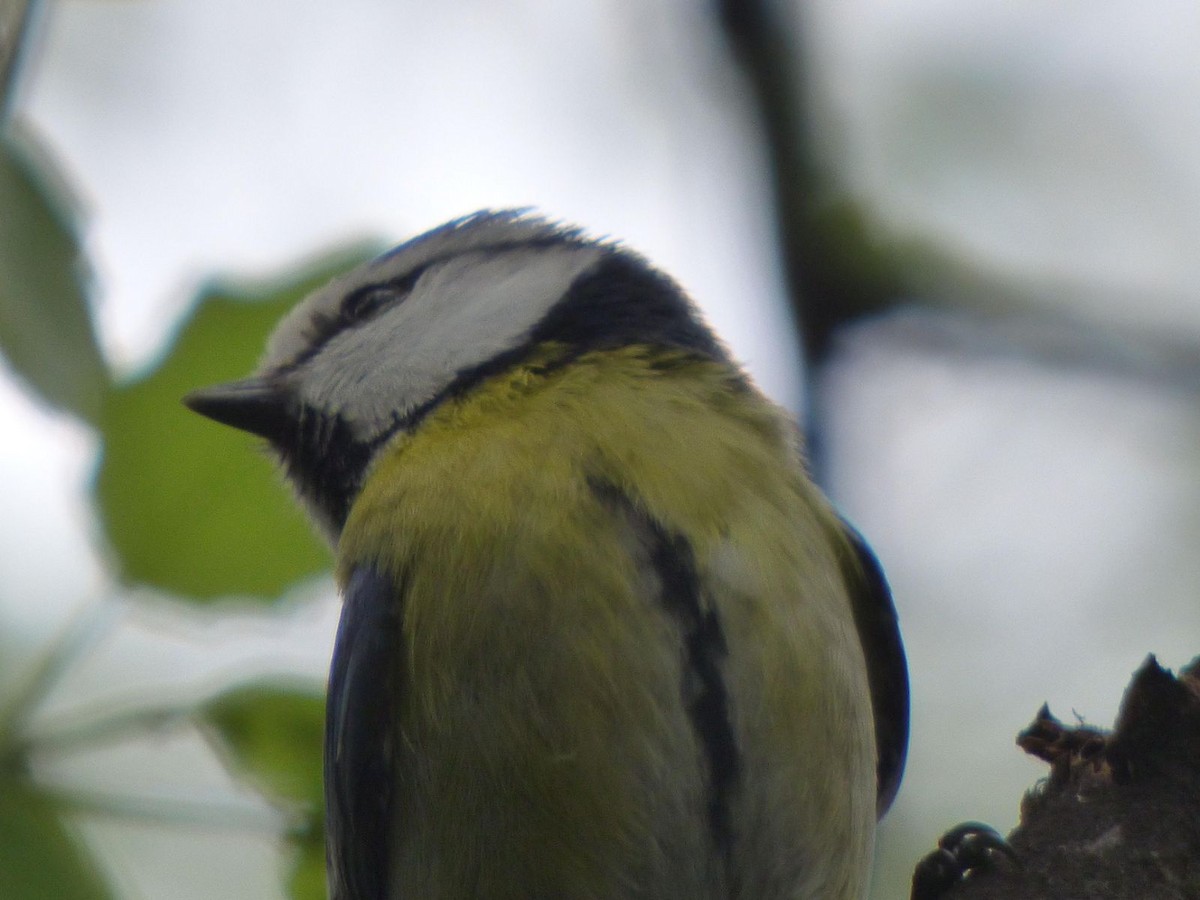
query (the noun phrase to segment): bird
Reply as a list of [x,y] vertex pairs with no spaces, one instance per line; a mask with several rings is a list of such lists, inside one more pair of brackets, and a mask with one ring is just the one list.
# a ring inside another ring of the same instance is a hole
[[809,478],[797,425],[754,386],[678,283],[623,243],[525,210],[485,210],[445,223],[339,276],[299,303],[277,326],[252,376],[193,392],[183,402],[203,416],[261,437],[334,553],[342,606],[328,678],[324,756],[327,880],[332,900],[415,898],[712,898],[861,898],[868,886],[875,825],[895,797],[907,752],[909,702],[907,669],[894,603],[876,557]]

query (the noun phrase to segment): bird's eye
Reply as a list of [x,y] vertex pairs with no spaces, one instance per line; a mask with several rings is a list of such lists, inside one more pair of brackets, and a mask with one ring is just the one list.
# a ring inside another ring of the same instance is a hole
[[397,294],[392,285],[386,284],[380,285],[371,285],[358,289],[344,298],[341,307],[341,315],[343,319],[352,322],[362,321],[370,317],[382,307],[396,298]]

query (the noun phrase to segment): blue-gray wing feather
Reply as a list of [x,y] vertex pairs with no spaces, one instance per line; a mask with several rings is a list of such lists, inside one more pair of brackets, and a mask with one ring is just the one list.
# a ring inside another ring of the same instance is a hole
[[905,654],[890,590],[878,561],[862,537],[851,526],[842,522],[851,552],[851,558],[843,560],[843,571],[849,590],[856,627],[867,664],[875,726],[877,750],[877,812],[881,817],[890,806],[898,790],[905,766],[909,732],[909,685]]
[[346,585],[328,683],[324,761],[328,881],[330,900],[384,900],[388,894],[389,846],[394,814],[395,773],[392,752],[398,721],[402,643],[401,636],[402,587],[370,566],[354,568]]

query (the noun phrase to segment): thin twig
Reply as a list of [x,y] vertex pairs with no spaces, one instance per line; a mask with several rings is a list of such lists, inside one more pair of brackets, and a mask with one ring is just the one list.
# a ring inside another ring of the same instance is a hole
[[133,732],[163,731],[175,728],[188,721],[195,715],[197,708],[195,704],[171,704],[155,707],[145,707],[109,714],[103,714],[51,730],[23,736],[16,744],[22,751],[29,753],[62,753],[93,745],[108,743],[128,737]]
[[119,620],[123,607],[110,597],[90,604],[76,613],[63,627],[25,677],[23,684],[11,693],[0,707],[0,752],[22,745],[25,728],[37,707],[61,679],[64,673],[82,657],[96,642],[109,633]]
[[0,127],[6,121],[14,104],[15,86],[21,62],[28,51],[33,21],[36,13],[34,0],[5,0],[0,6]]
[[69,788],[42,787],[41,789],[66,813],[130,820],[145,824],[251,831],[278,835],[287,823],[286,818],[276,811],[243,803],[173,797],[127,796]]

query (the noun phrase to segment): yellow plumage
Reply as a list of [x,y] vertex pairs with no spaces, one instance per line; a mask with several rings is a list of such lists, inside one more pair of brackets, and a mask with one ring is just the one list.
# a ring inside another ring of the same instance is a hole
[[[785,871],[824,873],[804,897],[859,897],[875,811],[873,742],[866,673],[830,542],[837,520],[802,473],[787,421],[717,364],[637,346],[589,354],[556,368],[562,348],[546,347],[537,358],[436,409],[416,432],[399,436],[380,454],[351,510],[337,551],[342,574],[363,563],[381,566],[404,590],[405,692],[400,741],[421,745],[419,756],[400,748],[405,852],[395,863],[399,881],[419,897],[667,897],[786,896],[771,887],[792,884]],[[733,821],[744,884],[730,885],[705,832],[686,825],[702,817],[709,785],[678,698],[684,662],[634,527],[595,487],[610,483],[649,517],[691,544],[704,603],[718,606],[728,646],[727,668],[733,723],[744,765]]]

